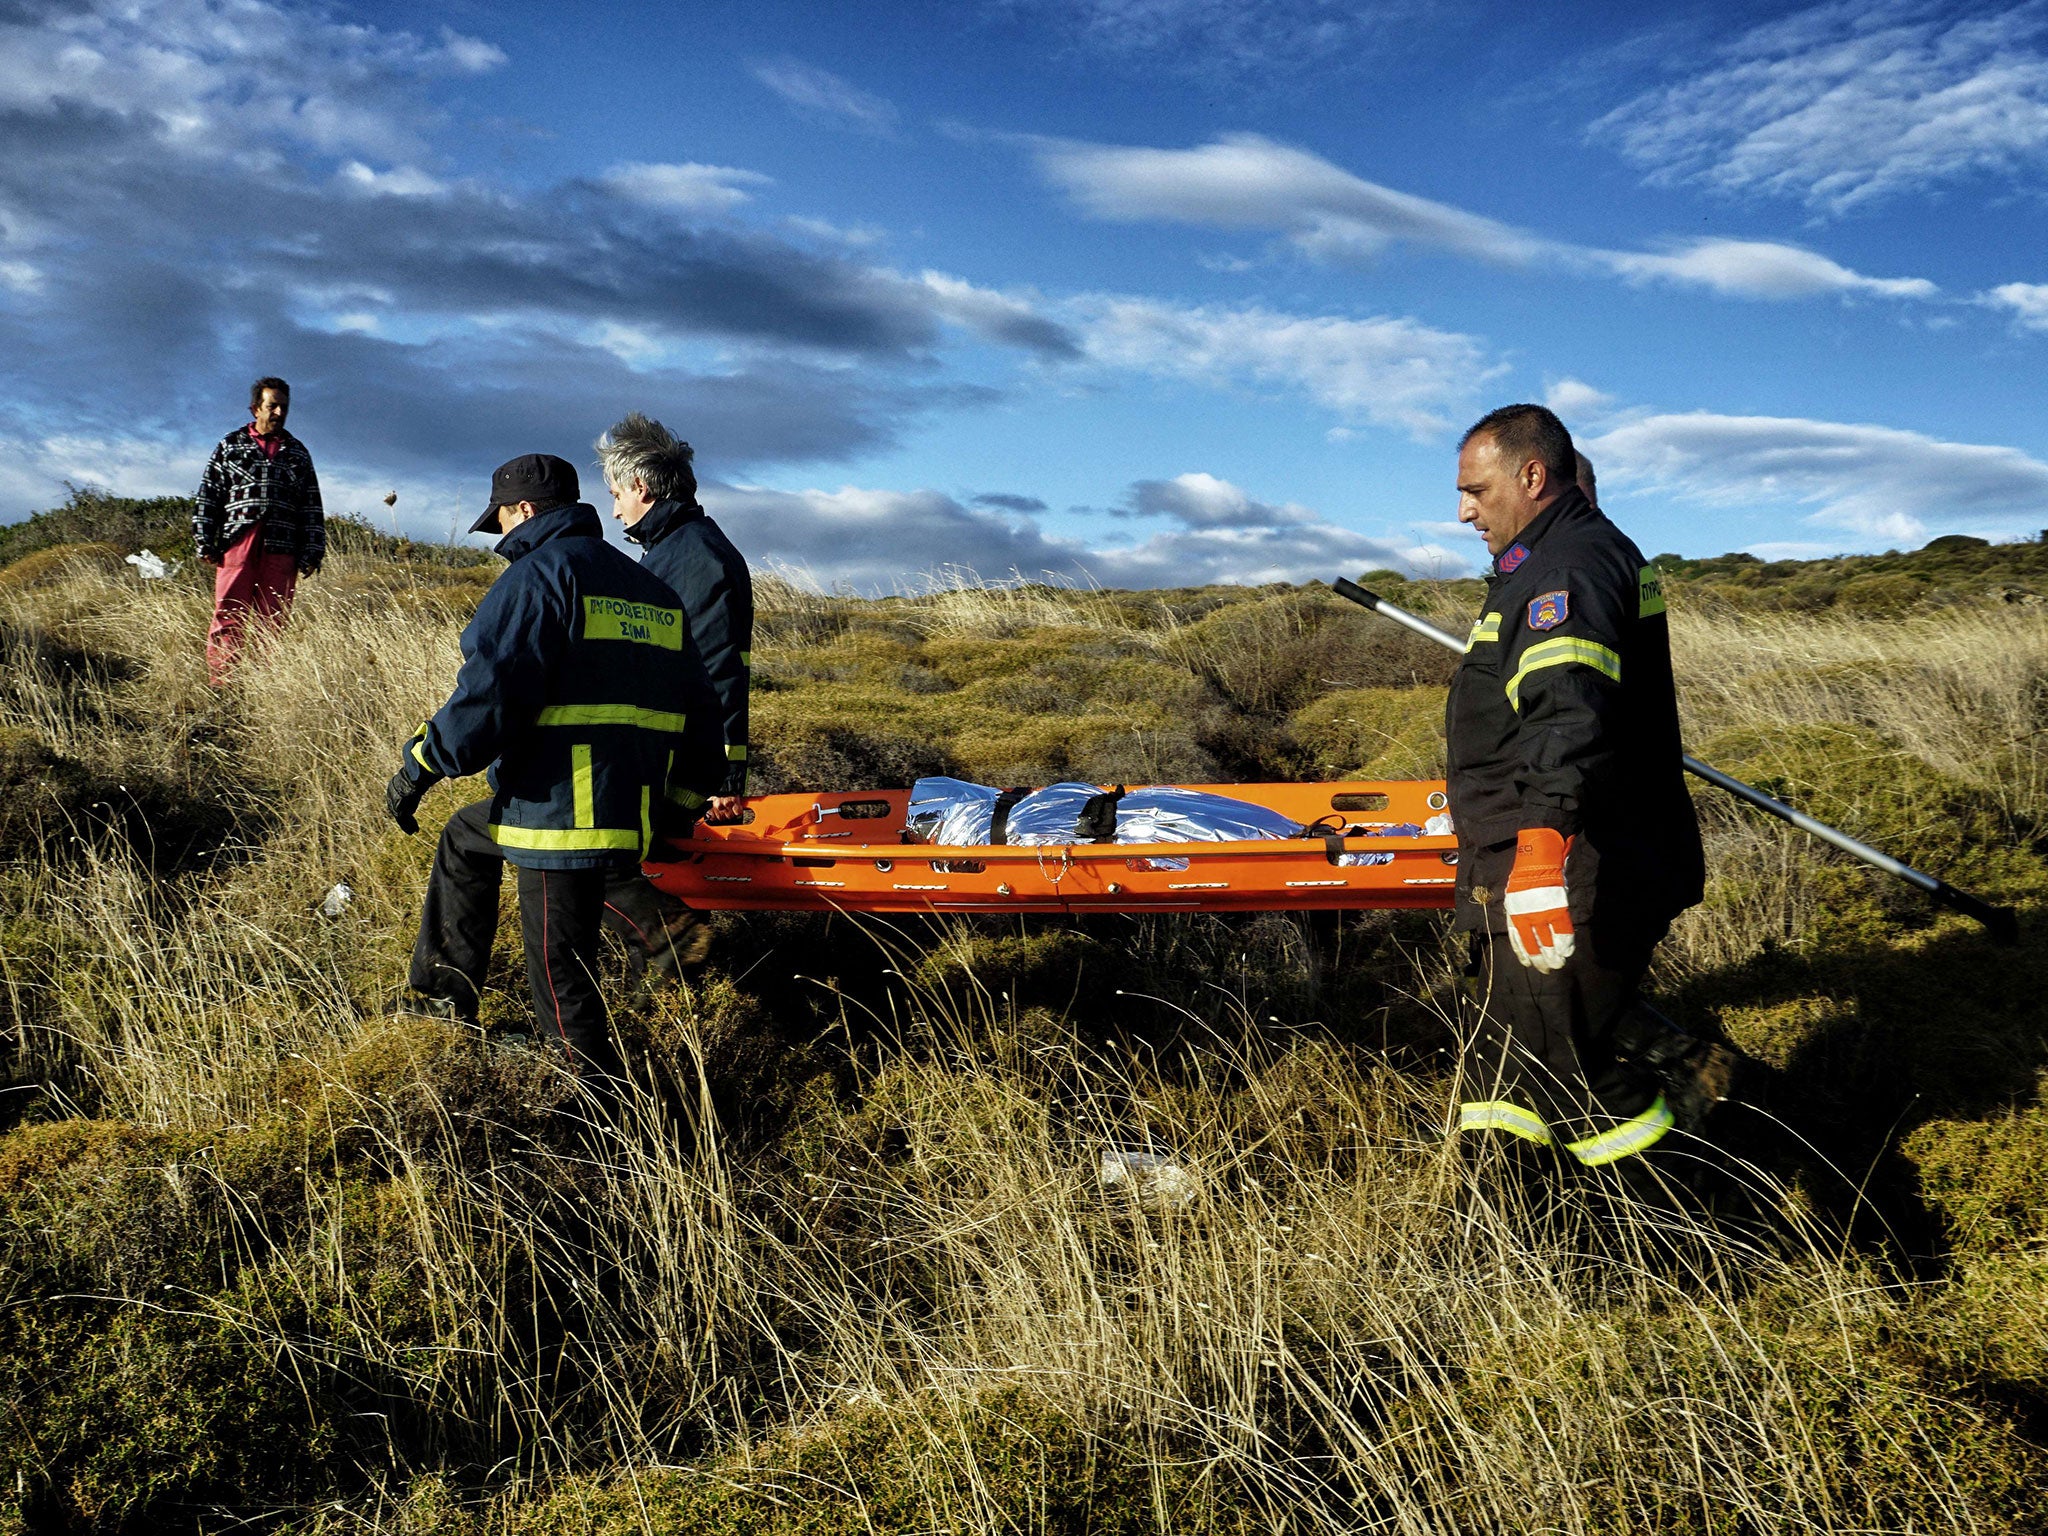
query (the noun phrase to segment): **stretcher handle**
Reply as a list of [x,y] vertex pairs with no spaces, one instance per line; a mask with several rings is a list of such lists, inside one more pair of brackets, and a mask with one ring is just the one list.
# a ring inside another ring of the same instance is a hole
[[[1990,904],[1804,813],[1770,795],[1687,754],[1681,760],[1686,771],[1756,807],[1927,893],[1933,899],[1981,923],[1999,945],[2018,943],[2017,913],[2013,907]],[[1462,654],[1466,644],[1447,632],[1402,609],[1343,577],[1333,583],[1335,593]]]

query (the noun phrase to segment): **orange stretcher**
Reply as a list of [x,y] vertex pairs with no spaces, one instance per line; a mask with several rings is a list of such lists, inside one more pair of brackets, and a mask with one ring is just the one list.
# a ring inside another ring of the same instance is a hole
[[[651,882],[695,907],[718,910],[1071,913],[1089,911],[1252,911],[1447,908],[1452,905],[1456,839],[1452,836],[1371,836],[1376,829],[1426,822],[1446,805],[1442,781],[1173,786],[1254,802],[1302,823],[1341,828],[1336,835],[1284,840],[1123,844],[1082,842],[1044,846],[940,846],[905,840],[909,790],[773,795],[749,799],[741,824],[698,825],[689,839],[664,845],[665,856],[644,865]],[[1355,854],[1391,854],[1389,861],[1360,865],[1343,860]]]

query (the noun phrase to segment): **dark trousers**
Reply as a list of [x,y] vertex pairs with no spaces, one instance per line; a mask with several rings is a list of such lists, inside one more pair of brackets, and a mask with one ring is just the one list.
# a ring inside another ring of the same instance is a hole
[[1578,1161],[1604,1163],[1644,1150],[1661,1135],[1661,1127],[1640,1121],[1660,1100],[1655,1076],[1626,1059],[1617,1045],[1638,1031],[1639,990],[1654,940],[1599,947],[1582,927],[1573,956],[1558,970],[1545,972],[1520,964],[1506,935],[1472,935],[1466,983],[1470,1004],[1462,1061],[1461,1125],[1502,1131],[1536,1142],[1538,1127],[1560,1151],[1576,1146]]
[[[562,1047],[577,1068],[616,1073],[618,1061],[596,975],[606,869],[546,870],[515,866],[526,970],[539,1032]],[[462,1016],[475,1019],[496,928],[505,857],[488,833],[488,801],[466,806],[449,819],[437,848],[408,979],[414,991],[448,1000]]]
[[656,887],[636,867],[605,872],[603,926],[625,945],[629,967],[636,981],[650,974],[674,979],[702,958],[709,935],[700,914],[672,895]]

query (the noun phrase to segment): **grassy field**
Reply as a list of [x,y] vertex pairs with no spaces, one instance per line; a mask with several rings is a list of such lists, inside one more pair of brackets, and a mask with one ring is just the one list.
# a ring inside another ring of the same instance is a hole
[[[597,1118],[552,1062],[513,1041],[525,1002],[508,920],[480,1036],[395,1013],[433,838],[397,835],[380,808],[399,745],[448,687],[460,628],[497,565],[345,528],[289,628],[218,698],[204,687],[199,573],[142,583],[119,556],[176,513],[127,503],[126,545],[78,542],[107,505],[9,535],[0,593],[0,1531],[569,1532],[2048,1532],[2048,1029],[2048,865],[2048,621],[2031,546],[1792,569],[1675,561],[1669,586],[1690,749],[1967,888],[2023,908],[2017,949],[1726,799],[1702,798],[1712,885],[1664,949],[1655,986],[1675,1017],[1728,1034],[1755,1063],[1677,1192],[1591,1181],[1539,1212],[1506,1205],[1447,1149],[1450,947],[1434,915],[910,922],[721,917],[715,959],[694,983],[618,1011],[648,1084],[620,1124]],[[856,601],[765,578],[756,654],[757,789],[862,787],[944,770],[999,783],[1433,775],[1449,656],[1313,588],[1076,592],[939,574],[920,596]],[[1104,1187],[1104,1147],[1165,1149],[1183,1176]],[[1477,584],[1401,583],[1398,600],[1462,628]],[[427,834],[482,786],[461,782],[428,797]],[[356,893],[339,919],[315,910],[337,881]]]

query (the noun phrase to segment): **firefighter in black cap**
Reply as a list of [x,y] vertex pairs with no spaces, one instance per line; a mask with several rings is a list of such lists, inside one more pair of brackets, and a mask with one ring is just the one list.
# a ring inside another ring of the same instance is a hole
[[1676,916],[1703,896],[1700,832],[1685,785],[1664,600],[1657,572],[1578,486],[1572,437],[1553,413],[1537,405],[1511,405],[1486,415],[1462,439],[1458,467],[1459,517],[1482,533],[1493,560],[1486,599],[1451,687],[1447,709],[1448,789],[1459,841],[1455,925],[1470,935],[1470,979],[1478,1006],[1461,1067],[1460,1131],[1501,1133],[1579,1165],[1598,1166],[1634,1158],[1702,1115],[1725,1085],[1728,1053],[1679,1034],[1638,996],[1653,949]]
[[509,561],[461,637],[462,665],[450,698],[416,734],[387,790],[387,808],[403,831],[417,831],[416,806],[435,781],[487,771],[491,795],[450,817],[436,852],[409,979],[432,1009],[474,1022],[495,930],[503,865],[516,869],[527,974],[541,1033],[561,1046],[579,1070],[616,1073],[618,1064],[595,974],[607,871],[637,866],[656,837],[692,821],[727,774],[719,709],[674,593],[605,541],[595,508],[581,502],[574,466],[552,455],[525,455],[494,472],[489,502],[471,531],[498,531],[497,552]]

